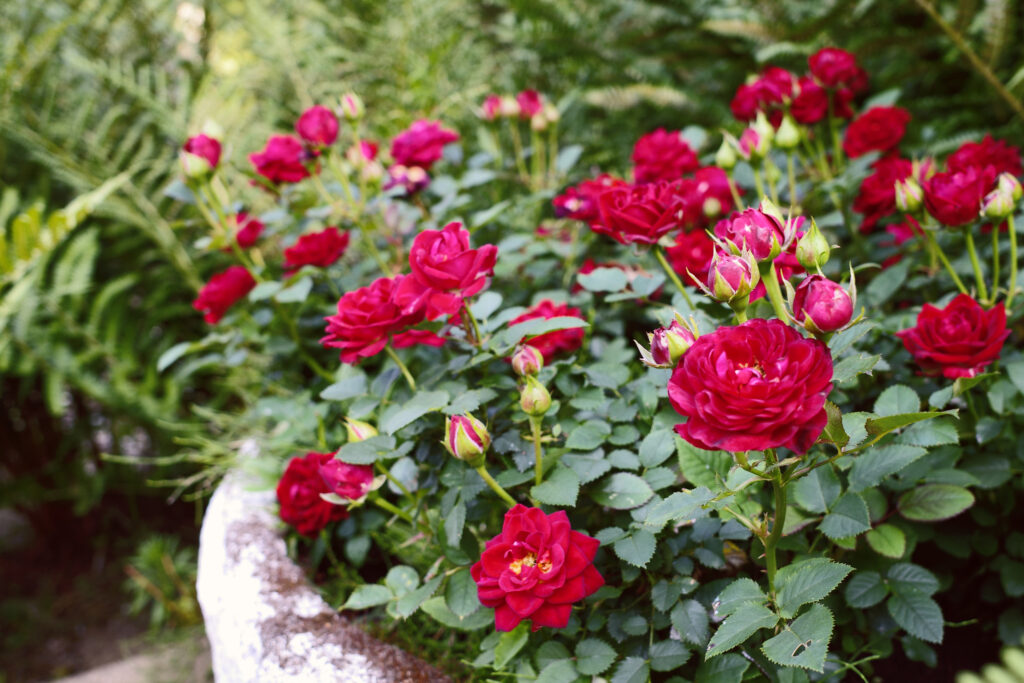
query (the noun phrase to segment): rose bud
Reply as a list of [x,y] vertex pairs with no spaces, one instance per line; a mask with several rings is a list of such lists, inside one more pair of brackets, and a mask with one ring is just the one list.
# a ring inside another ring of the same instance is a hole
[[449,417],[446,421],[445,430],[444,445],[450,454],[459,459],[465,461],[472,467],[477,468],[483,465],[484,459],[491,442],[491,438],[484,424],[468,413],[466,415]]
[[500,104],[500,115],[507,118],[517,118],[520,114],[520,106],[517,100],[514,96],[502,96]]
[[806,278],[796,289],[793,302],[793,311],[795,319],[814,335],[836,331],[849,323],[853,313],[853,305],[850,295],[838,284],[829,280],[823,276],[815,274]]
[[203,134],[190,137],[182,146],[181,160],[186,178],[201,178],[209,174],[218,166],[221,154],[221,143],[214,138]]
[[310,146],[317,149],[327,147],[333,144],[337,138],[339,127],[337,119],[331,110],[321,105],[316,105],[304,111],[295,124],[296,133]]
[[640,350],[642,362],[650,367],[661,368],[667,368],[674,367],[682,356],[694,342],[697,336],[691,328],[681,323],[677,317],[669,327],[661,328],[649,334],[650,351],[645,350],[637,341],[638,350]]
[[542,96],[536,90],[528,89],[517,94],[515,98],[518,105],[519,113],[519,117],[523,119],[531,119],[541,112],[544,104]]
[[548,123],[556,123],[560,121],[560,112],[557,106],[552,103],[546,103],[542,113]]
[[537,375],[544,365],[544,360],[543,356],[537,348],[529,345],[523,345],[516,350],[511,360],[511,365],[516,374],[522,377]]
[[813,272],[828,263],[831,248],[827,240],[817,227],[816,223],[812,218],[810,230],[798,239],[796,246],[796,258],[806,270]]
[[762,159],[768,148],[766,144],[762,144],[762,139],[758,132],[752,128],[748,128],[744,130],[735,146],[736,150],[743,159],[747,161],[758,161]]
[[750,293],[760,280],[759,270],[753,257],[748,251],[741,255],[734,255],[726,252],[718,251],[713,258],[709,271],[707,283],[701,288],[713,298],[731,305],[745,303]]
[[[747,209],[719,221],[714,228],[714,235],[727,246],[732,253],[737,254],[744,250],[749,251],[755,260],[759,262],[772,260],[780,254],[787,240],[782,228],[784,224],[766,211],[758,209]],[[766,204],[762,208],[768,208]]]
[[920,184],[912,175],[896,182],[894,186],[896,208],[905,213],[914,213],[918,211],[922,205],[924,196],[923,190]]
[[347,438],[349,443],[356,443],[378,435],[378,430],[372,425],[366,422],[345,417]]
[[775,134],[775,144],[781,149],[789,151],[795,149],[800,143],[801,137],[800,132],[792,116],[786,115]]
[[1013,214],[1016,204],[1013,200],[1011,194],[1003,191],[1001,185],[985,196],[982,202],[982,207],[980,213],[981,217],[994,221],[1003,221],[1009,216]]
[[523,411],[531,417],[541,417],[550,409],[551,403],[551,397],[549,392],[539,381],[535,376],[529,375],[525,377],[525,386],[521,389],[520,396],[520,405]]
[[725,138],[716,153],[715,158],[715,165],[724,170],[730,170],[735,167],[738,160],[734,146],[730,142],[728,138]]
[[365,105],[359,96],[353,93],[346,93],[341,97],[340,104],[342,114],[348,121],[355,121],[361,119],[365,111]]
[[480,117],[487,121],[492,121],[500,115],[501,111],[501,99],[498,95],[490,94],[485,99],[481,106]]
[[[360,504],[369,492],[376,488],[374,478],[372,465],[352,465],[333,458],[320,465],[319,473],[330,494],[333,494],[342,500],[344,504],[350,507]],[[333,502],[338,503],[336,498]]]
[[998,188],[1003,191],[1008,193],[1012,199],[1014,203],[1019,202],[1024,194],[1020,181],[1011,173],[1003,172],[998,176]]

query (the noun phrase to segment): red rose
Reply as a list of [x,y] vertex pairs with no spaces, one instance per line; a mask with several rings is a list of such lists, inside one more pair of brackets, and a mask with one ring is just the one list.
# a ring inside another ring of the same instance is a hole
[[332,145],[337,138],[339,127],[338,120],[332,111],[326,107],[320,105],[316,105],[304,111],[297,121],[295,127],[298,134],[305,142],[314,147],[326,147]]
[[199,157],[207,162],[211,170],[218,166],[222,150],[221,143],[216,139],[204,134],[200,134],[189,138],[184,144],[182,148],[184,152]]
[[674,245],[665,249],[665,254],[673,270],[682,276],[684,283],[689,283],[687,272],[691,273],[703,282],[707,280],[708,272],[715,249],[714,241],[703,230],[694,230],[690,232],[681,232],[676,236],[676,240]]
[[245,249],[254,245],[266,226],[256,218],[249,215],[244,211],[240,211],[234,218],[236,226],[239,226],[235,234],[236,241],[239,247]]
[[348,246],[350,237],[348,232],[341,232],[335,227],[328,227],[319,232],[302,235],[294,245],[284,250],[285,261],[287,270],[294,270],[306,265],[325,268],[337,261],[344,253]]
[[[715,166],[701,167],[695,172],[694,177],[696,193],[699,200],[703,219],[699,222],[698,227],[706,227],[708,218],[713,218],[730,211],[734,208],[734,202],[728,176],[724,170]],[[737,187],[737,193],[742,195],[742,191]]]
[[429,170],[433,163],[441,159],[444,146],[459,140],[459,136],[456,132],[442,128],[440,122],[424,120],[417,120],[405,131],[396,136],[392,142],[391,155],[397,164],[406,167],[420,167],[425,170]]
[[1006,313],[1004,305],[997,305],[987,311],[977,302],[967,294],[959,294],[943,310],[926,303],[917,317],[916,327],[896,333],[919,366],[928,374],[941,374],[948,379],[976,376],[986,366],[998,359],[1005,340],[1011,332],[1006,329]]
[[256,282],[245,267],[236,265],[230,267],[224,271],[213,276],[210,280],[200,291],[198,296],[193,302],[193,308],[205,314],[204,318],[207,323],[214,324],[220,321],[226,312],[235,302],[244,297],[256,286]]
[[[573,352],[583,344],[584,332],[582,328],[572,328],[548,332],[523,341],[541,352],[546,364],[550,364],[555,355],[562,352]],[[538,318],[548,319],[566,316],[583,318],[581,310],[577,308],[572,308],[564,304],[555,304],[550,300],[544,300],[532,308],[509,322],[510,326],[519,323]]]
[[663,236],[681,225],[682,200],[679,183],[661,181],[642,185],[613,187],[600,194],[597,201],[599,217],[591,226],[594,231],[611,237],[622,244],[654,244]]
[[1005,141],[993,139],[990,135],[986,135],[980,142],[969,142],[965,143],[947,159],[947,167],[949,171],[964,171],[971,167],[980,170],[986,170],[993,180],[1001,173],[1006,172],[1019,177],[1023,172],[1018,148],[1008,145]]
[[502,101],[501,97],[495,94],[490,94],[485,99],[481,106],[480,115],[484,120],[491,121],[500,116],[501,112]]
[[530,508],[517,504],[505,514],[502,533],[488,541],[479,561],[471,567],[471,576],[477,584],[479,601],[486,606],[495,608],[495,628],[500,631],[511,631],[524,619],[531,619],[533,632],[543,627],[562,628],[567,627],[571,614],[571,604],[587,597],[604,585],[604,579],[592,564],[600,544],[598,540],[573,530],[563,509],[547,515],[540,508]]
[[326,335],[319,342],[325,346],[341,349],[340,358],[342,363],[354,364],[363,358],[377,354],[390,342],[394,348],[401,348],[415,344],[442,345],[445,340],[427,331],[406,330],[424,319],[423,309],[406,312],[395,302],[393,296],[405,276],[400,275],[393,278],[379,278],[370,285],[344,294],[338,301],[336,315],[327,317]]
[[446,314],[453,315],[462,308],[463,300],[482,291],[488,285],[488,277],[492,275],[497,253],[497,246],[488,244],[476,249],[469,248],[470,233],[458,222],[452,222],[440,230],[429,230],[421,232],[414,240],[409,253],[409,259],[412,275],[404,279],[395,296],[397,303],[407,309],[426,308],[426,317],[432,320]]
[[754,319],[735,327],[724,327],[698,338],[682,358],[669,381],[668,390],[670,401],[675,410],[689,419],[676,427],[676,432],[689,443],[703,449],[732,451],[761,450],[783,446],[801,454],[807,451],[828,423],[824,404],[832,386],[833,367],[829,349],[820,341],[805,338],[780,320]]
[[796,121],[806,125],[813,125],[826,117],[828,110],[828,95],[825,89],[808,76],[804,76],[799,79],[798,86],[799,91],[791,103],[790,111]]
[[373,467],[366,465],[352,465],[336,459],[332,457],[319,467],[319,473],[328,491],[342,498],[352,501],[357,501],[363,498],[369,491],[374,480]]
[[793,96],[794,80],[792,73],[779,67],[768,66],[758,78],[749,83],[740,86],[730,105],[733,114],[739,121],[750,121],[755,118],[758,111],[764,112],[775,127],[781,122],[782,106]]
[[576,186],[569,187],[563,194],[556,197],[552,200],[556,216],[592,223],[600,217],[597,205],[597,197],[608,188],[628,186],[627,182],[606,174],[602,174],[596,178],[583,181]]
[[746,83],[739,86],[730,104],[730,109],[736,119],[742,122],[752,121],[755,117],[760,108],[760,92],[755,83]]
[[809,66],[811,73],[823,86],[831,88],[850,87],[858,91],[866,87],[866,75],[857,64],[856,59],[852,54],[841,49],[829,47],[820,50],[809,58]]
[[982,200],[987,190],[987,182],[983,171],[970,167],[963,171],[939,173],[935,174],[923,184],[925,206],[928,212],[941,223],[947,226],[961,226],[971,223],[978,218]]
[[299,534],[311,538],[315,537],[328,523],[346,518],[348,513],[345,507],[332,504],[322,499],[320,494],[332,492],[319,472],[323,465],[334,460],[334,454],[309,452],[303,458],[295,457],[290,460],[276,488],[277,498],[280,505],[280,518],[286,523],[294,527]]
[[543,102],[539,93],[535,90],[528,89],[517,94],[515,98],[519,108],[519,118],[528,119],[541,112],[543,107]]
[[275,135],[270,137],[263,151],[249,155],[249,160],[254,166],[257,173],[263,176],[273,183],[296,183],[309,176],[309,172],[304,164],[305,156],[305,151],[301,141],[290,135]]
[[796,321],[810,331],[816,333],[826,333],[835,331],[849,323],[853,313],[853,305],[850,295],[838,284],[817,273],[809,276],[796,288],[793,301],[793,313]]
[[699,164],[696,154],[682,137],[680,131],[668,132],[663,127],[641,137],[635,144],[631,158],[634,164],[634,176],[636,181],[642,183],[663,180],[678,180],[683,174],[696,170]]
[[911,117],[908,111],[899,107],[879,107],[869,109],[851,122],[846,131],[843,143],[843,150],[851,158],[858,157],[872,151],[886,152],[898,146],[905,133],[906,125]]
[[911,161],[893,157],[886,157],[878,160],[871,166],[876,171],[863,179],[858,194],[853,203],[853,210],[864,215],[860,228],[862,232],[867,232],[874,228],[880,219],[896,212],[895,189],[896,182],[910,177],[914,171]]

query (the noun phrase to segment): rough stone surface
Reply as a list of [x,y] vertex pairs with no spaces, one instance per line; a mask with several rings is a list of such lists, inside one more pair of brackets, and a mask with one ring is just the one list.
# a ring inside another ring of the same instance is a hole
[[348,622],[327,605],[307,582],[301,569],[289,559],[276,517],[272,513],[273,491],[255,491],[242,470],[236,470],[225,478],[210,500],[201,530],[197,590],[211,649],[214,676],[219,683],[279,682],[412,683],[450,681],[444,675],[407,652],[381,642]]

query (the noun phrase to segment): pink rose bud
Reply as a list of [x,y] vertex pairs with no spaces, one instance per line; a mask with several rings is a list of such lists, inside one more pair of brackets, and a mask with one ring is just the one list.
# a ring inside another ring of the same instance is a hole
[[491,438],[483,423],[468,413],[466,415],[449,417],[446,421],[445,430],[444,445],[450,454],[458,459],[466,461],[471,467],[477,468],[483,465],[484,459],[491,442]]
[[332,458],[322,464],[319,468],[320,476],[330,492],[350,503],[359,503],[374,487],[374,481],[373,468],[368,465],[354,465]]
[[850,322],[853,312],[853,305],[850,295],[838,284],[829,280],[823,276],[815,274],[806,278],[796,289],[793,302],[794,319],[814,335],[837,331]]
[[532,119],[543,110],[543,100],[540,94],[535,90],[530,89],[522,91],[516,95],[516,101],[518,105],[520,118],[527,119]]
[[831,248],[827,240],[818,228],[814,220],[812,218],[811,227],[796,243],[796,258],[806,270],[813,272],[828,262]]
[[501,115],[502,101],[500,96],[494,94],[490,94],[485,99],[482,105],[480,114],[483,119],[487,121],[492,121]]
[[306,110],[298,119],[295,126],[296,132],[310,146],[316,148],[328,147],[334,143],[338,136],[339,124],[337,119],[332,111],[326,107],[320,105],[316,105]]
[[378,435],[378,430],[372,425],[366,422],[345,417],[347,438],[349,443],[359,442]]
[[549,392],[539,381],[535,376],[529,375],[525,377],[525,386],[521,389],[520,396],[520,405],[523,411],[528,415],[532,417],[541,417],[548,411],[551,405],[551,397]]
[[544,359],[539,350],[532,346],[528,345],[523,345],[518,348],[513,355],[511,362],[512,367],[516,374],[522,377],[536,375],[544,367]]
[[650,367],[659,368],[668,368],[675,367],[679,360],[696,340],[695,324],[688,326],[682,323],[677,317],[668,327],[662,328],[648,334],[650,346],[649,352],[637,343],[642,362]]
[[353,93],[346,93],[341,97],[340,106],[342,114],[348,121],[355,121],[361,118],[365,111],[365,105],[359,96]]
[[221,145],[219,141],[203,133],[189,138],[182,147],[181,159],[185,175],[189,178],[200,178],[210,173],[218,166],[221,154]]
[[1003,172],[998,176],[998,188],[1003,191],[1009,194],[1014,203],[1019,202],[1024,194],[1020,181],[1011,173]]
[[923,189],[920,184],[912,175],[908,177],[895,182],[894,188],[895,194],[895,202],[898,209],[906,213],[916,213],[922,205],[924,197]]
[[746,302],[747,298],[760,279],[759,272],[753,257],[748,253],[741,255],[735,255],[720,251],[715,254],[710,267],[705,291],[717,300],[731,304],[741,304]]
[[759,209],[747,209],[739,213],[735,212],[715,225],[714,236],[726,243],[730,251],[737,254],[745,250],[749,251],[755,260],[759,262],[772,260],[780,254],[787,242],[784,224],[768,213]]

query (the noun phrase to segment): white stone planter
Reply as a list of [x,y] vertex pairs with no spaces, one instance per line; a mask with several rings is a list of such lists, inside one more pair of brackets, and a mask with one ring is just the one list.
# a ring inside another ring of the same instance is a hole
[[204,517],[200,539],[197,591],[211,648],[213,671],[218,683],[336,682],[351,683],[431,683],[451,680],[410,653],[380,642],[349,622],[328,606],[307,582],[302,570],[289,559],[278,521],[272,511],[275,500],[274,491],[253,491],[244,472],[237,470],[228,475],[214,493]]

